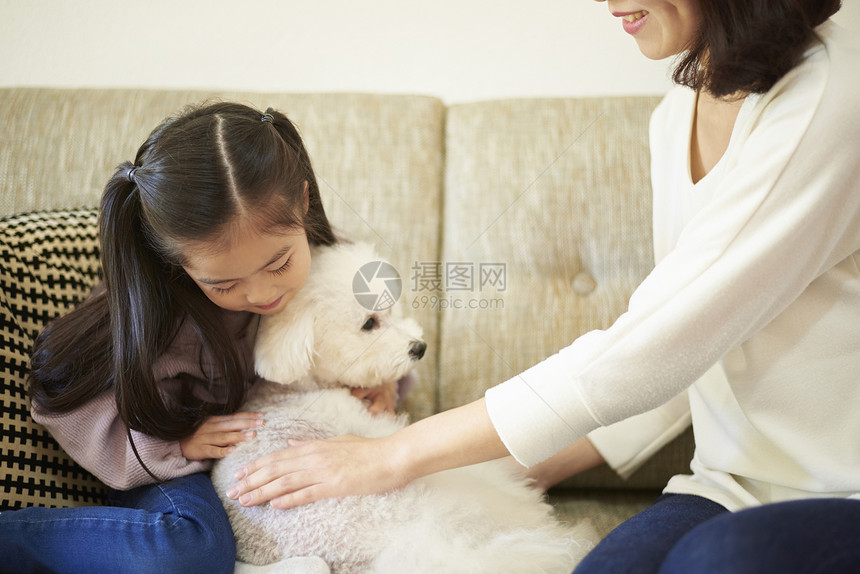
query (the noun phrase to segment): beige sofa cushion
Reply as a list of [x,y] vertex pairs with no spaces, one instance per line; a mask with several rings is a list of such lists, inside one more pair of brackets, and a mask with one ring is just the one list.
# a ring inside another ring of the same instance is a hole
[[443,260],[482,264],[497,262],[506,265],[505,289],[484,288],[448,295],[490,300],[483,308],[443,313],[441,408],[448,408],[480,396],[488,386],[511,378],[588,331],[607,327],[625,310],[628,297],[653,266],[650,224],[649,154],[647,148],[647,121],[653,101],[637,100],[637,106],[615,99],[597,99],[584,103],[580,100],[513,100],[454,106],[449,110],[447,128],[447,166]]
[[[606,328],[625,310],[629,296],[654,265],[650,221],[651,201],[647,123],[658,98],[607,98],[603,99],[523,99],[459,105],[449,108],[447,124],[443,261],[474,268],[476,280],[472,288],[445,292],[446,309],[441,312],[440,369],[440,408],[446,409],[482,396],[487,388],[514,376],[562,348],[587,331]],[[630,481],[626,485],[659,488],[673,472],[685,470],[690,460],[689,436]],[[573,484],[584,486],[625,486],[614,474],[605,469],[578,478]],[[492,269],[491,263],[504,267],[505,285],[491,284],[492,276],[478,277],[479,268]]]

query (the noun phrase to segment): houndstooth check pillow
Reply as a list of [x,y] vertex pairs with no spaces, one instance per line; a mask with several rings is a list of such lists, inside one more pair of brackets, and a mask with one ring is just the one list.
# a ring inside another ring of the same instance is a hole
[[101,504],[105,502],[106,487],[72,460],[43,428],[31,419],[27,394],[27,377],[30,351],[35,337],[47,322],[68,311],[88,293],[99,279],[99,264],[97,230],[97,212],[93,210],[30,213],[0,220],[0,375],[0,510],[34,506],[63,507]]

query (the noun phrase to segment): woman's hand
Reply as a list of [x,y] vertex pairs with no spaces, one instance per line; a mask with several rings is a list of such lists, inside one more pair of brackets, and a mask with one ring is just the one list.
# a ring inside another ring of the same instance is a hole
[[533,486],[544,491],[564,480],[579,473],[603,464],[605,461],[600,453],[587,437],[583,437],[545,461],[533,466],[528,469],[527,476],[534,480]]
[[252,438],[257,435],[254,429],[264,426],[264,413],[258,412],[239,412],[229,415],[208,417],[195,432],[194,434],[180,441],[181,452],[187,460],[198,460],[222,458],[234,450],[237,443]]
[[373,439],[345,436],[313,441],[290,441],[290,447],[267,455],[242,467],[236,474],[237,484],[228,490],[227,496],[247,507],[268,502],[275,508],[290,508],[326,498],[383,493],[404,486],[414,479],[447,469],[503,457],[509,454],[493,428],[483,398],[472,403],[425,418],[387,437]]
[[393,382],[374,387],[366,388],[356,388],[352,389],[351,394],[357,398],[364,401],[368,401],[368,409],[371,414],[376,415],[384,412],[393,413],[395,412],[396,401],[397,383]]
[[342,436],[324,440],[306,441],[289,441],[290,448],[274,452],[246,465],[238,471],[236,477],[240,481],[226,493],[229,498],[237,500],[244,506],[253,506],[268,502],[275,508],[289,508],[329,497],[383,493],[403,486],[409,482],[409,477],[398,469],[388,437],[379,439],[369,439],[352,436]]

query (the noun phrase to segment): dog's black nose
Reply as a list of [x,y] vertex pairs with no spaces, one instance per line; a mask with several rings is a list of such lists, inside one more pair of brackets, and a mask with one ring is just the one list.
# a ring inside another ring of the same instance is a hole
[[425,342],[421,341],[413,341],[410,346],[409,353],[410,358],[414,360],[420,360],[424,356],[425,352],[427,346]]

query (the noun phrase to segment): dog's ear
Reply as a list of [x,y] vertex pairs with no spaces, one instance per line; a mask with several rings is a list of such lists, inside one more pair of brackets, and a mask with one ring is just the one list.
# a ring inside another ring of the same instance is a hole
[[299,304],[294,299],[282,313],[261,318],[255,349],[255,369],[258,375],[269,381],[285,384],[289,384],[299,380],[309,372],[313,364],[314,338],[314,316],[308,307]]

